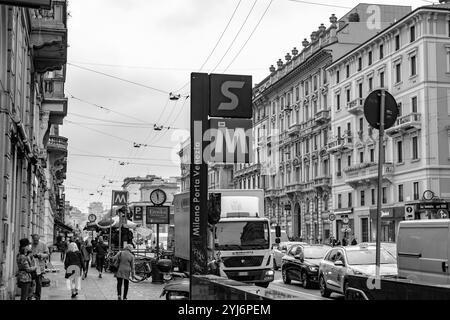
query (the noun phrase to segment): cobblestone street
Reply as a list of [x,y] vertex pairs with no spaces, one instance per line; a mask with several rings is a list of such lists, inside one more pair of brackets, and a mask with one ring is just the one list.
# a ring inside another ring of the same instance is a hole
[[[81,281],[81,289],[78,295],[74,300],[117,300],[116,289],[116,280],[112,273],[103,273],[103,278],[98,278],[98,273],[96,269],[92,267],[89,270],[87,279]],[[71,300],[71,291],[67,288],[63,263],[59,259],[59,252],[52,255],[52,264],[55,269],[59,269],[59,272],[49,272],[44,276],[51,280],[51,286],[42,288],[42,300]],[[128,295],[128,300],[158,300],[165,299],[159,297],[162,291],[164,284],[153,284],[150,278],[140,283],[130,283]]]

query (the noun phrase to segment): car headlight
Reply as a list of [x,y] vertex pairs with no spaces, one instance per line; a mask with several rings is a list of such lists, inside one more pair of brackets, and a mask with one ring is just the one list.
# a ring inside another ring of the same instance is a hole
[[309,270],[313,272],[317,272],[318,271],[318,267],[314,266],[310,266],[309,269]]
[[274,276],[274,271],[272,270],[267,270],[266,272],[266,276]]

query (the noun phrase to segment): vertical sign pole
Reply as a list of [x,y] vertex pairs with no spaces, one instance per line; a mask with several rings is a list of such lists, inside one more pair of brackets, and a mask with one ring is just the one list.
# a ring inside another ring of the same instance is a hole
[[380,117],[379,144],[379,152],[378,175],[378,194],[377,205],[376,228],[376,275],[379,276],[380,262],[381,222],[382,190],[382,186],[383,166],[384,162],[383,141],[385,121],[384,117],[385,113],[385,90],[381,89]]
[[156,242],[157,261],[159,258],[159,251],[160,253],[159,244],[159,224],[156,224],[157,232],[157,241],[156,239],[157,243]]
[[[111,223],[109,230],[110,228],[109,233],[109,250],[111,250],[112,244],[112,225]],[[111,203],[111,208],[110,217],[112,221],[113,205],[114,197],[114,193],[112,194]]]
[[190,135],[190,226],[190,276],[190,299],[195,300],[197,295],[194,275],[201,275],[207,273],[207,195],[208,189],[207,182],[207,165],[204,161],[203,152],[207,144],[203,140],[203,134],[208,127],[209,97],[210,88],[209,79],[209,75],[204,73],[191,73],[191,103],[190,126],[191,130]]

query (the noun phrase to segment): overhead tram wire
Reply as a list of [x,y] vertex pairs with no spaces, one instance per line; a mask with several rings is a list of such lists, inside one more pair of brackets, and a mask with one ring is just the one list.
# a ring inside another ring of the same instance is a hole
[[102,75],[108,77],[125,82],[148,89],[165,94],[170,94],[170,92],[165,90],[160,89],[147,85],[130,80],[119,77],[95,70],[81,66],[71,63],[68,62],[67,64],[74,67],[91,72]]
[[76,125],[92,131],[97,132],[101,134],[115,138],[129,143],[138,144],[142,147],[158,148],[167,149],[172,149],[172,147],[164,146],[157,146],[153,145],[141,144],[135,142],[124,138],[113,135],[109,133],[105,132],[95,129],[78,124],[75,123],[69,120],[66,120],[67,123],[75,124]]
[[[243,0],[239,0],[239,1],[234,10],[230,18],[229,19],[227,24],[213,48],[206,59],[198,70],[198,72],[200,72],[209,60],[215,51],[218,45],[219,44],[232,21],[242,1]],[[190,81],[189,81],[182,86],[182,87],[175,91],[176,92],[178,92],[185,88],[185,87],[189,85]]]
[[225,73],[234,62],[236,59],[238,57],[249,41],[260,24],[263,19],[267,13],[270,7],[273,2],[273,0],[270,0],[270,1],[262,15],[258,21],[254,28],[245,42],[241,47],[240,49],[225,69],[224,72]]
[[321,3],[313,2],[298,0],[288,0],[288,1],[300,3],[314,5],[330,7],[337,8],[348,9],[352,9],[352,7],[341,6],[337,5],[333,5]]
[[237,38],[240,34],[247,21],[249,17],[253,11],[258,1],[259,0],[254,0],[253,4],[251,8],[241,26],[230,44],[225,52],[222,56],[218,63],[216,65],[211,71],[210,73],[212,73],[216,70],[223,60],[228,53],[235,42]]

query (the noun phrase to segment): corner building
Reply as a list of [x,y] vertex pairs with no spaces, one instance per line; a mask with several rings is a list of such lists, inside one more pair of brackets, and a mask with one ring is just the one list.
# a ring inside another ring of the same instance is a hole
[[[382,220],[381,241],[395,242],[397,228],[400,221],[404,220],[406,203],[416,205],[424,201],[423,197],[425,190],[431,190],[437,199],[448,201],[450,194],[450,14],[450,4],[445,3],[418,8],[331,64],[328,69],[330,78],[331,118],[332,136],[328,144],[328,151],[332,156],[332,207],[337,219],[333,223],[333,231],[338,239],[355,236],[358,241],[375,241],[376,235],[378,151],[380,147],[378,140],[378,131],[369,126],[363,115],[364,100],[372,90],[384,88],[394,96],[398,104],[399,116],[393,126],[385,130],[383,149],[384,154],[382,190]],[[432,217],[435,212],[421,212],[417,205],[416,218]]]
[[256,165],[237,170],[234,177],[237,185],[253,185],[248,182],[248,177],[261,177],[262,181],[261,185],[265,188],[265,208],[272,221],[272,225],[281,225],[290,237],[315,243],[326,242],[332,233],[329,218],[332,196],[331,187],[330,154],[328,148],[330,125],[330,80],[325,70],[330,64],[388,26],[387,21],[399,19],[411,11],[411,7],[382,5],[360,4],[340,19],[331,15],[329,28],[322,23],[317,30],[311,33],[310,42],[306,39],[302,42],[303,48],[300,52],[295,48],[285,56],[285,61],[278,60],[276,68],[272,66],[268,77],[255,86],[253,104],[256,153]]

